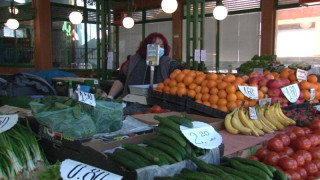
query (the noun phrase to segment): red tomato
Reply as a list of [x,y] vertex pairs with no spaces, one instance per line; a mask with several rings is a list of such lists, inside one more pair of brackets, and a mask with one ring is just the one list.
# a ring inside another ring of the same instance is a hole
[[168,109],[163,109],[162,108],[161,113],[166,113],[171,111]]
[[291,179],[291,174],[289,172],[285,171],[284,172],[288,179]]
[[307,137],[303,136],[299,136],[293,143],[294,143],[294,147],[298,148],[296,149],[309,150],[310,148],[312,143],[311,142]]
[[289,156],[290,156],[294,154],[294,150],[290,147],[289,146],[285,146],[282,152],[284,152]]
[[153,105],[151,109],[152,113],[161,113],[162,109],[159,105]]
[[260,161],[263,161],[264,159],[270,151],[269,150],[268,148],[264,147],[260,147],[256,152],[256,156],[258,157]]
[[304,167],[307,172],[308,176],[312,175],[316,175],[318,173],[318,169],[316,165],[317,164],[315,164],[312,162],[306,162],[304,166]]
[[281,134],[276,134],[278,135],[274,136],[278,138],[283,142],[284,146],[288,146],[290,143],[290,138],[287,134],[283,133],[279,133]]
[[312,159],[319,159],[320,161],[320,147],[313,147],[311,148],[310,148],[309,152],[311,153],[312,157]]
[[288,170],[287,173],[289,173],[291,176],[291,180],[300,180],[301,178],[300,174],[296,171],[292,170]]
[[319,138],[318,140],[319,135],[315,134],[307,134],[306,136],[311,142],[311,146],[317,146],[319,143]]
[[296,171],[300,174],[301,179],[306,179],[308,175],[306,170],[302,167],[298,167]]
[[282,171],[283,173],[283,169],[279,166],[278,165],[274,166],[274,167]]
[[306,127],[303,127],[305,134],[306,135],[311,133],[311,132],[310,128]]
[[301,127],[296,126],[296,127],[293,128],[292,132],[293,132],[298,136],[296,137],[300,136],[304,136],[305,134],[305,132],[303,128]]
[[288,157],[288,154],[286,152],[282,151],[280,152],[278,152],[280,159],[284,157]]
[[294,132],[290,131],[291,132],[286,132],[286,133],[289,137],[291,142],[295,140],[297,137],[297,136]]
[[314,120],[312,122],[311,128],[312,130],[316,130],[320,129],[320,120],[318,119]]
[[291,157],[296,160],[298,166],[303,166],[305,164],[305,160],[303,155],[302,154],[298,154],[296,153],[291,156]]
[[303,156],[305,160],[305,162],[309,162],[312,161],[312,157],[311,153],[305,150],[299,150],[295,152],[297,153],[295,154],[299,154],[303,155]]
[[278,165],[278,160],[279,162],[280,157],[278,153],[273,151],[270,151],[265,158],[264,157],[263,163],[274,166]]
[[294,159],[290,157],[284,157],[280,159],[279,162],[280,167],[285,170],[296,170],[298,166],[297,163],[298,162]]
[[150,109],[146,111],[146,115],[147,114],[153,113],[151,109]]
[[284,146],[283,142],[278,138],[274,137],[275,138],[272,138],[268,141],[267,146],[269,150],[273,150],[274,151],[279,152],[283,150]]
[[313,159],[312,161],[315,165],[316,163],[316,165],[319,171],[320,169],[320,160],[318,159]]
[[259,158],[256,156],[255,156],[251,155],[253,156],[249,156],[246,158],[251,159],[259,161]]

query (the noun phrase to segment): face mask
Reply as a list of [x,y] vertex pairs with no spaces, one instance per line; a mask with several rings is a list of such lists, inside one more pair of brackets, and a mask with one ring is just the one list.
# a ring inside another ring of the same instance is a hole
[[164,48],[160,48],[159,57],[161,58],[164,54],[165,51]]

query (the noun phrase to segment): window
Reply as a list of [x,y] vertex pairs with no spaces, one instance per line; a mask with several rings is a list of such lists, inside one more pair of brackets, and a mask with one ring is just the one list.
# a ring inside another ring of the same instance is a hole
[[319,66],[320,54],[320,5],[316,6],[302,7],[287,9],[282,9],[277,11],[277,19],[276,48],[275,53],[280,61],[286,65],[289,65],[296,62],[305,62],[311,65]]

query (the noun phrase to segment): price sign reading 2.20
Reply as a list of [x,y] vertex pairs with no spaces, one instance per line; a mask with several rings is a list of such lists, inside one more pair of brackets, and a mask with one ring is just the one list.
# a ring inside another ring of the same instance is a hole
[[251,99],[258,99],[258,88],[254,86],[238,86],[239,90],[247,97]]
[[298,99],[300,95],[300,91],[299,87],[297,83],[281,88],[281,90],[285,96],[291,103],[295,103]]
[[60,169],[60,173],[61,177],[65,180],[92,180],[121,180],[122,176],[117,175],[107,171],[79,162],[73,160],[67,159],[61,163]]
[[180,126],[180,128],[184,136],[194,145],[200,148],[207,149],[212,149],[217,147],[222,143],[222,139],[221,135],[217,132],[215,130],[211,125],[201,122],[197,121],[193,121],[194,128],[189,128],[184,126]]

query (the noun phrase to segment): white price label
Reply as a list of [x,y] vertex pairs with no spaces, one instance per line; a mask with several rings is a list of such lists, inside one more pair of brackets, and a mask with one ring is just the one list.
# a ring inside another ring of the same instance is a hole
[[297,69],[296,74],[297,79],[299,82],[303,80],[307,80],[308,75],[308,71],[303,70],[301,69]]
[[206,61],[206,50],[201,50],[201,61]]
[[285,96],[291,103],[295,103],[298,99],[300,94],[300,90],[298,84],[296,83],[288,86],[284,86],[286,87],[281,88],[281,90]]
[[207,149],[212,149],[218,147],[222,142],[222,136],[210,125],[203,122],[197,121],[192,121],[194,128],[189,128],[184,126],[180,126],[180,128],[184,136],[194,145],[200,148]]
[[12,128],[18,121],[18,115],[16,114],[12,114],[14,115],[0,115],[0,133],[4,132]]
[[255,107],[249,107],[249,111],[250,119],[258,119]]
[[64,180],[80,180],[78,179],[87,180],[121,180],[122,176],[94,167],[86,164],[69,159],[65,159],[61,164],[60,169],[60,174],[63,179]]
[[201,58],[200,60],[200,49],[195,49],[194,58],[195,61],[200,62]]
[[313,100],[315,97],[315,90],[316,89],[312,88],[310,90],[310,100]]
[[238,86],[239,90],[247,97],[251,99],[258,99],[258,88],[254,86]]
[[77,90],[76,93],[77,98],[76,99],[80,102],[90,105],[95,107],[96,105],[95,97],[94,94],[81,91]]
[[269,98],[266,98],[264,99],[260,99],[259,101],[259,105],[260,107],[264,106],[264,105],[269,103],[270,104],[271,104],[271,100],[273,99]]
[[99,84],[99,80],[94,80],[94,85],[98,85]]

